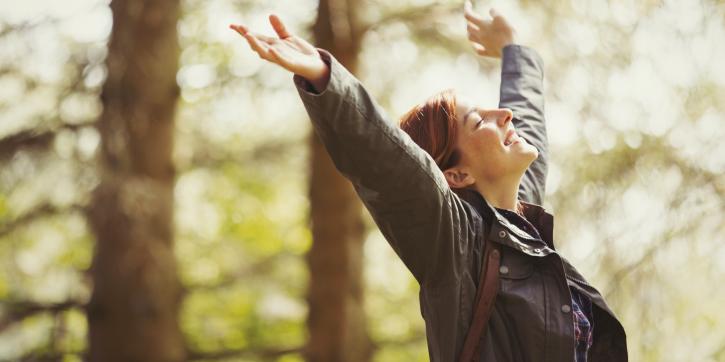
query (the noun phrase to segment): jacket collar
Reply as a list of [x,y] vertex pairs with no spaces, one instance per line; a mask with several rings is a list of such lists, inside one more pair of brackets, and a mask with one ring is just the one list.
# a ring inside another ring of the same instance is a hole
[[[492,206],[476,190],[464,189],[462,190],[455,190],[456,194],[462,199],[470,204],[483,216],[492,216],[503,226],[522,237],[532,239],[532,236],[512,224]],[[553,215],[547,212],[542,206],[521,201],[523,208],[523,216],[528,221],[537,229],[542,239],[551,249],[555,249],[553,243]]]
[[554,249],[553,240],[553,215],[549,213],[541,206],[534,204],[521,201],[523,209],[524,218],[534,225],[539,232],[543,240],[550,248]]

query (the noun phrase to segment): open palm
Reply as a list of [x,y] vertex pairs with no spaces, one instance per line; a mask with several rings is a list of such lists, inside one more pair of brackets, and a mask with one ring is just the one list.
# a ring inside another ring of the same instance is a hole
[[467,21],[467,28],[468,38],[479,55],[500,58],[502,54],[502,49],[507,45],[515,42],[516,35],[516,31],[504,16],[494,9],[489,9],[490,19],[474,12],[470,1],[467,0],[464,5],[464,16]]
[[230,28],[236,31],[246,39],[251,47],[261,58],[276,64],[296,74],[298,74],[308,79],[314,79],[323,75],[327,70],[327,65],[322,61],[316,48],[304,40],[296,36],[290,34],[280,19],[275,15],[270,15],[269,19],[278,37],[272,37],[266,36],[256,33],[250,32],[248,28],[242,25],[230,25]]

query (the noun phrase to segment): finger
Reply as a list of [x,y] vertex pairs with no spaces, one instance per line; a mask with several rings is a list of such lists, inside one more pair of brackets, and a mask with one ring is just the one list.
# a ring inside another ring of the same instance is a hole
[[237,32],[241,35],[243,35],[247,33],[248,32],[248,28],[244,27],[246,26],[235,24],[230,24],[229,27]]
[[480,43],[480,40],[478,36],[478,33],[469,31],[468,33],[467,31],[467,36],[468,40],[474,43]]
[[270,47],[269,50],[270,60],[280,65],[285,68],[290,69],[291,65],[287,60],[279,51],[279,50],[273,47]]
[[276,63],[281,63],[281,61],[278,53],[277,53],[273,47],[269,47],[268,51],[269,59],[270,60],[275,62]]
[[481,53],[486,53],[487,51],[487,49],[483,46],[477,43],[472,43],[472,45],[477,54],[482,55],[484,55]]
[[475,50],[478,55],[482,56],[486,56],[493,57],[494,55],[486,49],[477,49],[479,50]]
[[262,59],[267,59],[269,56],[269,46],[263,43],[253,35],[249,33],[244,35],[246,39],[254,51],[256,51]]
[[256,38],[260,41],[262,42],[270,45],[278,42],[279,40],[278,38],[267,36],[260,34],[256,34],[255,32],[254,37]]
[[469,4],[464,7],[464,16],[468,21],[472,22],[477,25],[481,24],[486,20],[478,14],[473,11],[471,7],[469,3],[466,4]]
[[478,26],[470,22],[467,22],[467,31],[469,34],[478,32],[480,29]]
[[468,11],[472,11],[472,5],[470,1],[468,0],[466,0],[464,3],[464,12]]
[[284,39],[289,37],[291,36],[289,32],[287,31],[286,27],[278,16],[274,14],[269,15],[269,20],[272,26],[279,37],[280,39]]
[[509,25],[508,21],[503,14],[494,8],[489,9],[489,13],[493,19],[501,22],[504,24]]
[[479,44],[473,44],[474,49],[477,54],[481,56],[494,57],[496,57],[496,54],[495,54],[487,48],[484,47]]
[[475,24],[482,24],[485,20],[477,14],[472,12],[464,12],[464,16],[466,19],[467,20],[474,23]]

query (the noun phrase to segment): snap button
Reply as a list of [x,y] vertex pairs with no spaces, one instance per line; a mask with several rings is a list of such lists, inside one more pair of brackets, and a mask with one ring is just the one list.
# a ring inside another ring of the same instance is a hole
[[500,273],[501,274],[508,274],[509,270],[509,268],[507,266],[503,265],[502,267],[501,265],[499,269]]
[[541,253],[542,249],[536,248],[534,250],[535,253]]
[[564,313],[569,313],[571,311],[571,307],[568,305],[562,305],[561,307],[561,311]]
[[502,230],[502,232],[501,230],[498,234],[498,236],[501,238],[505,238],[506,236],[506,232]]

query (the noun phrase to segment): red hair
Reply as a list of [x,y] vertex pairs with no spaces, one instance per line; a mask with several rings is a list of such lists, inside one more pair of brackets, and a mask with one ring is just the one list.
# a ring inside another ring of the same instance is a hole
[[[458,126],[456,118],[456,98],[455,93],[451,88],[434,95],[423,103],[414,107],[402,116],[399,122],[400,128],[408,134],[414,142],[431,156],[442,171],[454,166],[460,161],[461,154],[456,145]],[[523,204],[517,200],[515,212],[523,216]]]
[[457,150],[456,145],[458,126],[456,119],[456,98],[453,90],[449,89],[432,96],[425,102],[414,107],[401,117],[399,124],[400,128],[408,134],[414,142],[431,156],[441,170],[445,170],[456,165],[460,159],[460,151]]

